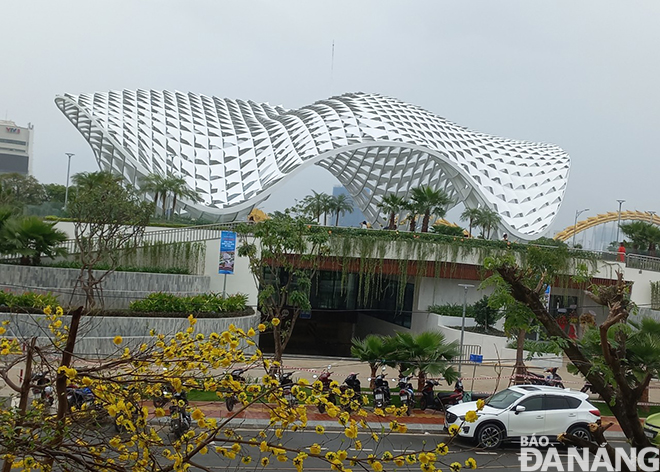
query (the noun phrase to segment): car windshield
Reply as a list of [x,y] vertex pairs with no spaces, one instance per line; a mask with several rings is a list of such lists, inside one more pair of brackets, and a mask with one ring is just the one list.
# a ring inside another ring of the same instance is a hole
[[501,391],[495,394],[486,401],[486,404],[494,408],[500,409],[504,409],[508,407],[512,404],[518,399],[523,396],[523,394],[509,389]]

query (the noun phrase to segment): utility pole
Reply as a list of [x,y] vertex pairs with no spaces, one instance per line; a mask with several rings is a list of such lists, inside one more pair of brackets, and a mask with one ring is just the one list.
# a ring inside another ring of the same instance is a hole
[[65,153],[68,157],[67,175],[66,182],[65,200],[64,204],[64,208],[66,211],[68,202],[69,185],[70,169],[71,157],[75,155],[74,153]]
[[462,321],[461,332],[460,345],[459,349],[460,351],[459,358],[458,367],[459,377],[461,372],[463,351],[464,339],[464,333],[466,312],[467,300],[467,293],[469,288],[473,288],[475,285],[467,284],[458,284],[458,286],[464,288],[464,295],[463,308]]
[[621,212],[622,204],[626,201],[621,199],[616,201],[619,203],[618,215],[617,232],[616,243],[618,244],[620,243],[619,236],[620,227],[621,217]]

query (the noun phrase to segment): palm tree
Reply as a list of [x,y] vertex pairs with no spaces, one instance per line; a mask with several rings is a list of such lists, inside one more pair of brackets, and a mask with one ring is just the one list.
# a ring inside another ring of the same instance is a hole
[[183,177],[171,175],[165,179],[165,187],[167,192],[164,195],[168,193],[172,194],[172,204],[170,217],[175,211],[178,197],[187,199],[193,202],[197,202],[201,200],[198,192],[190,188]]
[[123,178],[108,171],[99,171],[95,172],[84,172],[78,173],[72,176],[72,183],[80,190],[91,189],[102,185],[106,182],[122,182]]
[[8,219],[4,221],[0,235],[5,245],[4,251],[21,255],[21,264],[35,266],[40,265],[42,254],[52,258],[57,256],[66,255],[66,250],[59,245],[68,239],[64,232],[54,228],[54,223],[48,223],[35,216],[20,216]]
[[649,251],[649,253],[654,254],[656,245],[660,244],[660,229],[649,223],[641,221],[635,221],[628,224],[622,224],[620,227],[623,233],[631,240],[634,251],[644,251],[645,249]]
[[454,382],[460,374],[448,362],[460,355],[457,342],[446,343],[445,336],[440,332],[428,331],[416,335],[408,333],[396,333],[394,339],[395,349],[394,358],[399,362],[401,372],[412,373],[417,372],[418,378],[418,388],[421,392],[426,380],[427,375],[442,375],[449,383]]
[[330,202],[332,197],[325,193],[313,191],[313,195],[306,196],[301,202],[304,209],[307,212],[320,223],[321,215],[325,216],[323,225],[327,225],[327,214],[330,210]]
[[490,239],[492,229],[496,228],[501,221],[500,215],[495,211],[488,208],[484,208],[480,210],[480,214],[475,223],[482,228],[482,238]]
[[402,207],[405,211],[406,209],[409,213],[407,218],[409,222],[409,231],[414,232],[416,228],[416,221],[418,214],[423,211],[419,205],[416,201],[411,200],[409,201],[405,201]]
[[393,230],[396,224],[395,221],[396,214],[400,212],[404,207],[406,200],[403,198],[391,193],[384,196],[382,202],[377,205],[383,211],[389,215],[388,220],[388,228]]
[[338,225],[340,214],[343,216],[346,213],[352,213],[354,208],[353,203],[351,199],[348,195],[344,194],[339,195],[330,197],[329,207],[332,212],[336,214],[335,226],[339,226]]
[[481,215],[481,209],[477,208],[465,208],[465,210],[461,213],[460,218],[461,221],[469,221],[469,228],[468,232],[470,237],[472,237],[472,229],[475,224],[478,220]]
[[369,363],[370,369],[370,389],[374,388],[375,379],[378,369],[382,366],[393,362],[385,360],[391,357],[392,350],[393,346],[393,342],[387,342],[392,338],[387,338],[377,335],[371,334],[362,339],[352,338],[351,355],[359,359],[360,361]]
[[428,232],[430,218],[432,214],[442,218],[446,213],[446,206],[453,202],[452,201],[444,190],[438,189],[436,190],[429,186],[413,188],[411,192],[412,192],[411,200],[417,203],[419,209],[423,216],[421,232]]
[[140,188],[145,192],[153,194],[154,208],[154,216],[157,212],[159,196],[166,195],[167,191],[166,178],[159,174],[153,173],[141,178],[141,183]]

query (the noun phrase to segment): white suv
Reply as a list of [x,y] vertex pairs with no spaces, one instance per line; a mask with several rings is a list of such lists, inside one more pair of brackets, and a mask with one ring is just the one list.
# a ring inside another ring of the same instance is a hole
[[555,387],[532,385],[519,385],[499,392],[487,399],[485,408],[478,412],[478,419],[473,423],[464,422],[465,415],[468,411],[477,409],[476,402],[462,403],[448,408],[445,417],[445,428],[455,425],[459,426],[459,436],[476,440],[479,446],[487,448],[496,448],[506,440],[514,440],[523,436],[548,436],[551,440],[562,433],[567,432],[585,439],[590,439],[589,424],[597,421],[600,417],[600,411],[587,401],[588,394]]

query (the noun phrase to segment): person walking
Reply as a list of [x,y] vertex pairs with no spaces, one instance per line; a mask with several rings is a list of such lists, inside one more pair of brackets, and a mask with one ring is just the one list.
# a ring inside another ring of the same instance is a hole
[[619,247],[617,251],[618,253],[618,261],[621,262],[625,262],[626,249],[623,242],[621,242]]

